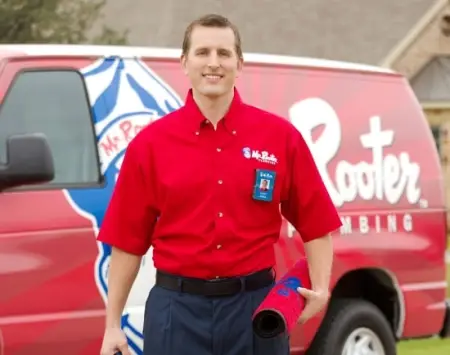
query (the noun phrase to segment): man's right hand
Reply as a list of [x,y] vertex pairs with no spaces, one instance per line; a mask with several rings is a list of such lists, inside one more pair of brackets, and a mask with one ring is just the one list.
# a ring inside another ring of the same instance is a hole
[[107,328],[105,332],[101,349],[100,355],[114,355],[121,352],[121,355],[131,355],[128,345],[127,339],[125,334],[120,328],[117,327],[113,328]]

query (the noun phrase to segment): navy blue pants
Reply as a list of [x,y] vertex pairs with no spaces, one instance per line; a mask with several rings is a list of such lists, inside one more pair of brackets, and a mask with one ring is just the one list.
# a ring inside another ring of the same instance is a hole
[[260,339],[253,334],[251,317],[253,313],[270,290],[271,286],[255,291],[246,291],[230,297],[205,297],[172,291],[156,286],[151,290],[146,304],[144,326],[144,355],[289,355],[289,337],[283,336],[273,339]]

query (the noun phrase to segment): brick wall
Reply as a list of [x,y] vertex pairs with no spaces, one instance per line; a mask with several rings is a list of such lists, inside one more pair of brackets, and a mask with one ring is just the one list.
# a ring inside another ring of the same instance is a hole
[[440,129],[440,133],[439,142],[440,148],[441,164],[444,181],[445,200],[447,208],[447,225],[450,225],[450,213],[449,209],[450,205],[450,146],[450,111],[446,109],[447,122],[441,124]]

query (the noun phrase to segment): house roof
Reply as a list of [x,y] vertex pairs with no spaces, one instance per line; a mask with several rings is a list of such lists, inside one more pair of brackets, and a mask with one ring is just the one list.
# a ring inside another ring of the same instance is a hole
[[439,56],[431,60],[411,81],[411,85],[418,99],[423,102],[446,102],[450,101],[450,56]]
[[107,0],[105,11],[105,23],[117,29],[129,29],[130,45],[180,48],[184,30],[190,21],[204,14],[214,12],[227,16],[239,27],[243,38],[244,51],[263,53],[312,57],[357,62],[369,64],[379,64],[383,59],[408,33],[433,4],[433,0],[349,0],[345,1],[335,0],[229,0],[225,1],[213,0],[191,0],[187,1],[171,0],[135,0],[128,2],[121,0]]

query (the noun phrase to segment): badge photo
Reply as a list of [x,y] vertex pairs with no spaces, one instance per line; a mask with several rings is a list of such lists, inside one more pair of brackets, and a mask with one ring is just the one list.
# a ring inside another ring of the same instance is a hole
[[253,199],[261,201],[271,202],[273,199],[273,194],[276,172],[269,170],[260,169],[256,169],[255,176],[255,181],[253,189]]

